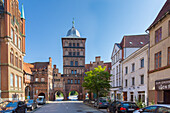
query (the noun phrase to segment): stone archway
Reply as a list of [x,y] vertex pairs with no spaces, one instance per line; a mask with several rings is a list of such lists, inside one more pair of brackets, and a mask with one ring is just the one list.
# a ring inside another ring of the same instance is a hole
[[76,90],[72,90],[68,92],[67,95],[67,99],[70,100],[80,100],[80,93]]
[[46,98],[45,93],[42,92],[37,95],[39,96],[44,96],[44,98]]
[[30,86],[26,86],[25,89],[25,99],[31,99],[31,90]]
[[65,97],[63,92],[59,90],[60,91],[55,91],[54,96],[54,100],[56,101],[60,101],[65,100]]

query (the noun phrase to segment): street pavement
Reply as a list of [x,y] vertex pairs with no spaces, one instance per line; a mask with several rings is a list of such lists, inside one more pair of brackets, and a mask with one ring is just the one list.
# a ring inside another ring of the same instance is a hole
[[84,102],[81,101],[52,101],[54,102],[49,102],[49,103],[43,106],[42,106],[36,110],[32,112],[34,113],[106,113],[105,111],[107,110],[105,109],[97,110],[97,109],[90,107],[82,103]]

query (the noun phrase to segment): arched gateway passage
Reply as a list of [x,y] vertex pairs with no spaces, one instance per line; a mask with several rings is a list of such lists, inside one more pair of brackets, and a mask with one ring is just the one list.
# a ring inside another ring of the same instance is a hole
[[44,93],[41,93],[37,96],[44,96],[42,97],[46,98]]
[[60,91],[56,91],[55,94],[55,99],[56,101],[60,101],[64,100],[64,94]]
[[68,100],[78,100],[79,98],[79,93],[76,91],[70,91],[68,96]]

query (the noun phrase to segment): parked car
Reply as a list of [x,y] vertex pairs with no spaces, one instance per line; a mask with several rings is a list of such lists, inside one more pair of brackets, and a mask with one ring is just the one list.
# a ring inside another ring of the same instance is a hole
[[27,109],[32,110],[33,110],[38,107],[38,104],[36,100],[33,100],[31,99],[26,101]]
[[113,113],[133,113],[133,111],[138,110],[139,110],[139,107],[135,104],[137,103],[131,102],[127,102],[119,101],[115,101],[111,103],[110,104],[107,109],[108,112]]
[[100,97],[100,98],[95,100],[94,104],[94,108],[95,107],[99,108],[97,109],[102,108],[107,108],[109,104],[109,102],[108,102],[106,97]]
[[45,100],[44,96],[39,96],[37,99],[37,103],[43,105],[41,104],[46,104],[46,100]]
[[26,104],[22,101],[5,101],[1,103],[1,107],[0,112],[3,113],[27,113],[27,109]]
[[157,104],[159,105],[154,105],[148,106],[144,108],[134,111],[133,113],[170,113],[170,105]]

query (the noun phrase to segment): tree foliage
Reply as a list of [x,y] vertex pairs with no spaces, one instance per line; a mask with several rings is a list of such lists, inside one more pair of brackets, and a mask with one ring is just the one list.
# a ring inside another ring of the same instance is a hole
[[106,67],[102,68],[101,66],[96,67],[98,68],[93,68],[95,69],[87,72],[86,73],[87,76],[84,77],[84,81],[82,85],[85,89],[86,90],[88,90],[90,92],[96,93],[98,99],[99,96],[106,96],[106,95],[108,92],[111,86],[110,85],[110,81],[111,73],[110,75],[108,71],[105,71]]

